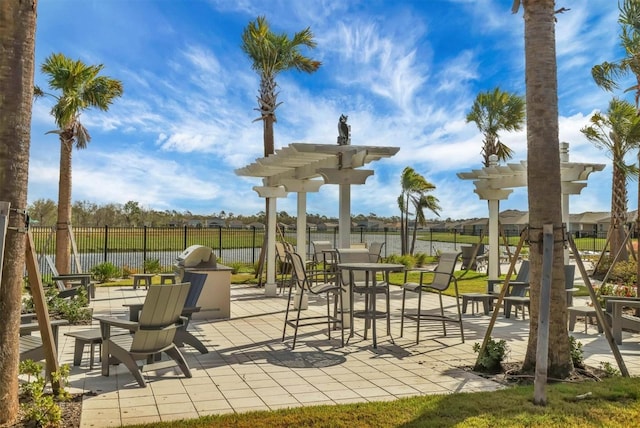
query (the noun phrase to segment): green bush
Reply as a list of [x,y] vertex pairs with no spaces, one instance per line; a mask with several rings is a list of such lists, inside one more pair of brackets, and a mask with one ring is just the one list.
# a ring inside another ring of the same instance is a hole
[[31,360],[26,360],[19,363],[19,373],[27,377],[26,381],[20,384],[20,391],[23,401],[21,405],[23,411],[27,419],[35,424],[33,426],[59,426],[62,418],[62,411],[56,400],[67,400],[71,396],[64,388],[68,386],[69,368],[68,364],[60,366],[60,371],[52,373],[52,379],[60,381],[61,387],[57,396],[48,395],[44,393],[46,384],[46,379],[43,375],[43,366]]
[[144,261],[143,265],[144,267],[144,271],[147,273],[156,274],[161,272],[162,270],[159,259],[149,259]]
[[108,281],[115,278],[120,277],[121,273],[119,268],[110,262],[104,262],[94,266],[89,270],[93,278],[101,283]]
[[583,347],[582,343],[577,341],[574,336],[569,336],[570,346],[570,352],[572,360],[574,367],[579,368],[584,368],[584,354]]
[[[482,372],[493,373],[501,372],[501,363],[505,358],[508,351],[508,347],[505,340],[496,341],[490,338],[488,339],[487,345],[482,355],[480,355],[476,364],[474,370]],[[481,349],[481,345],[478,343],[473,344],[473,350],[475,353],[479,353]]]

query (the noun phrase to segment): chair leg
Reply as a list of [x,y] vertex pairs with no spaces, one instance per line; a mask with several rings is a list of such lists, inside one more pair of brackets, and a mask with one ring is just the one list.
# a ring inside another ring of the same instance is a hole
[[289,294],[288,299],[287,306],[285,314],[285,320],[283,330],[282,341],[286,340],[285,339],[287,326],[289,321],[289,314],[291,303],[291,294],[293,286],[289,290]]
[[168,356],[177,363],[185,377],[191,378],[192,376],[190,369],[186,361],[181,353],[178,348],[174,346],[165,351]]
[[388,282],[387,280],[387,287],[385,291],[386,300],[387,330],[388,337],[391,333],[391,328],[390,307],[390,292]]
[[406,289],[403,288],[402,298],[401,313],[401,324],[400,329],[401,327],[400,337],[403,337],[403,330],[405,314],[405,305]]
[[448,335],[447,334],[446,327],[446,323],[444,319],[445,318],[443,305],[442,298],[442,294],[443,293],[439,292],[439,298],[441,315],[443,330],[444,336]]
[[[292,346],[292,350],[296,349],[295,348],[297,338],[297,334],[299,326],[300,318],[300,314],[302,306],[300,303],[297,310],[296,321],[294,329],[294,334]],[[300,302],[302,302],[304,291],[303,287],[302,289],[301,287],[300,294]]]
[[421,310],[422,290],[418,288],[418,301],[417,318],[416,316],[417,322],[416,343],[417,344],[419,344],[419,336],[421,320]]

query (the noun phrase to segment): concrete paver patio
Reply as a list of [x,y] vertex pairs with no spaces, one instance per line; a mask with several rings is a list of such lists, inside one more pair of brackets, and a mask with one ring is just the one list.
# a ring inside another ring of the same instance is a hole
[[[421,343],[415,344],[415,324],[409,320],[403,338],[399,338],[401,287],[392,286],[392,338],[379,333],[377,350],[373,348],[371,340],[357,335],[342,349],[337,330],[329,341],[321,325],[301,329],[295,351],[290,351],[291,339],[281,341],[286,297],[266,298],[263,289],[250,285],[232,285],[231,320],[192,321],[189,328],[206,344],[210,352],[204,355],[187,346],[182,351],[191,367],[193,378],[185,378],[178,370],[168,369],[147,373],[148,387],[142,389],[123,365],[112,366],[110,377],[102,377],[99,363],[89,370],[89,346],[85,347],[81,367],[72,367],[70,379],[73,391],[95,392],[84,397],[82,409],[82,427],[110,427],[131,424],[193,418],[204,415],[316,405],[389,400],[410,396],[500,389],[501,385],[467,371],[461,367],[474,364],[476,355],[472,350],[473,343],[482,342],[490,317],[478,314],[464,314],[465,343],[461,342],[459,331],[455,325],[447,325],[448,337],[443,337],[441,324],[434,323],[421,329]],[[124,303],[143,303],[146,291],[124,287],[99,287],[91,304],[95,315],[128,316]],[[510,350],[507,361],[522,361],[527,342],[528,321],[499,316],[492,335],[495,339],[506,339]],[[589,326],[587,335],[579,325],[573,335],[583,344],[586,363],[597,367],[603,360],[617,366],[605,338],[594,326]],[[640,336],[624,332],[621,348],[629,373],[640,376]],[[66,326],[60,330],[60,362],[72,365],[74,340],[61,333],[86,329],[88,326]],[[432,309],[438,307],[436,295],[428,295],[422,306]],[[312,302],[309,310],[324,311],[325,305]],[[455,310],[453,298],[447,298],[448,310]],[[362,320],[355,320],[356,332],[362,332]]]

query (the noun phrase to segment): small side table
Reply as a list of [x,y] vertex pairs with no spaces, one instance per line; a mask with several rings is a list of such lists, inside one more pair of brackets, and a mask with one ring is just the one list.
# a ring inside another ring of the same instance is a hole
[[488,315],[493,306],[493,300],[497,297],[494,295],[483,293],[466,293],[461,295],[462,299],[462,312],[463,314],[467,312],[467,307],[469,302],[471,302],[472,310],[472,314],[475,315],[477,305],[481,302],[483,306],[484,315]]
[[569,316],[569,325],[568,327],[569,331],[573,331],[576,323],[577,316],[581,316],[584,317],[585,323],[585,334],[587,333],[588,325],[591,318],[596,319],[596,323],[598,327],[598,330],[601,334],[603,331],[602,326],[597,322],[596,313],[596,309],[590,306],[576,306],[568,307],[567,309]]
[[78,366],[81,364],[82,356],[84,349],[84,345],[90,345],[90,361],[89,366],[91,370],[93,369],[95,350],[95,346],[98,345],[99,356],[101,351],[102,338],[100,329],[91,329],[89,330],[84,330],[65,333],[65,336],[67,336],[75,338],[74,353],[73,365]]
[[152,278],[156,275],[154,274],[146,274],[142,273],[144,274],[134,274],[132,275],[133,279],[133,289],[135,290],[139,286],[140,286],[144,285],[146,290],[151,284]]
[[176,282],[176,274],[174,273],[161,273],[159,274],[160,278],[160,284],[166,284],[164,283],[171,284],[175,284]]

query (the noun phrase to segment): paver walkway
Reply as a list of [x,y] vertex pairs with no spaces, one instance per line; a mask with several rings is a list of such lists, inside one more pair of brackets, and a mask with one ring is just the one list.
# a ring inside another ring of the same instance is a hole
[[[456,325],[448,326],[449,337],[442,336],[441,324],[436,323],[423,329],[421,343],[415,345],[415,327],[405,328],[405,338],[399,338],[401,290],[392,285],[392,337],[379,335],[378,349],[373,349],[371,341],[356,335],[345,348],[339,348],[339,335],[330,341],[321,327],[315,326],[301,329],[295,351],[290,351],[290,340],[281,342],[285,303],[285,297],[265,298],[263,289],[250,285],[232,285],[231,320],[192,321],[189,328],[204,341],[211,352],[203,355],[188,346],[183,351],[194,375],[189,380],[171,369],[147,374],[148,388],[140,388],[125,367],[113,365],[110,378],[101,376],[99,363],[90,371],[87,346],[80,367],[72,367],[70,379],[74,391],[93,391],[95,395],[84,396],[81,427],[110,427],[130,424],[193,418],[204,415],[325,404],[390,400],[410,396],[501,389],[499,384],[466,371],[460,367],[474,364],[476,355],[472,350],[473,343],[482,342],[490,317],[477,314],[464,316],[466,342],[462,343]],[[97,288],[92,304],[95,314],[128,317],[123,304],[143,302],[146,291],[124,287]],[[499,316],[492,337],[507,340],[510,351],[507,361],[522,361],[527,342],[528,322]],[[599,366],[602,360],[617,366],[605,338],[591,325],[586,335],[583,330],[572,333],[583,344],[587,365]],[[640,375],[640,335],[624,334],[624,343],[620,348],[631,375]],[[64,332],[84,329],[88,326],[69,326],[60,329],[61,363],[72,364],[74,342]],[[423,298],[423,306],[437,308],[437,298]],[[362,330],[362,320],[356,320],[356,330]],[[324,310],[324,306],[311,304],[313,308]],[[445,301],[454,309],[452,298]]]

